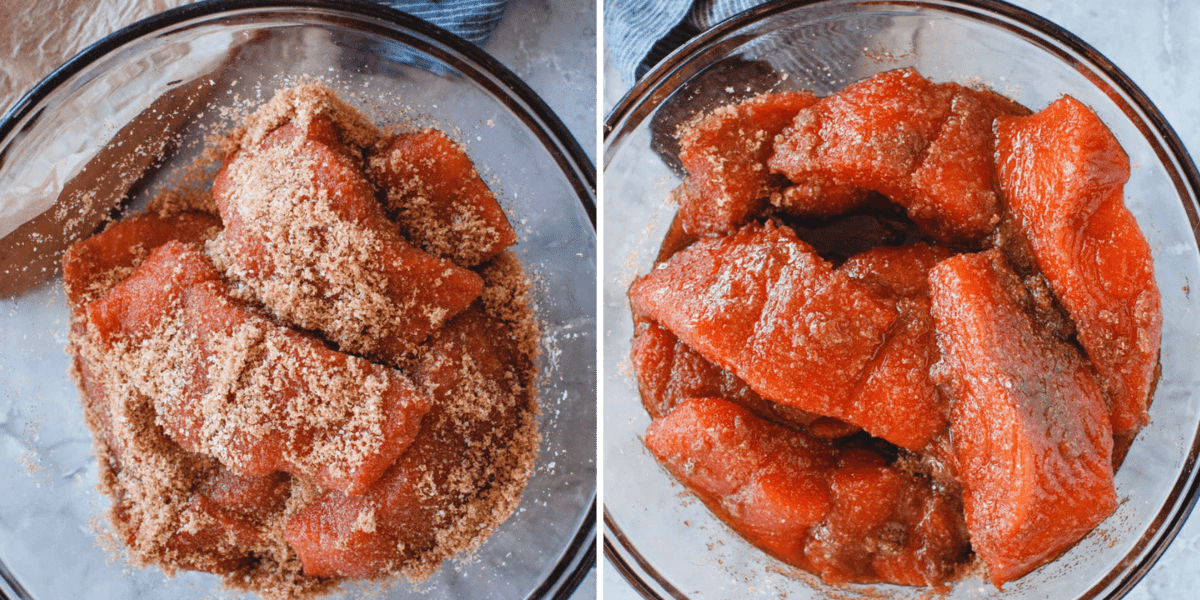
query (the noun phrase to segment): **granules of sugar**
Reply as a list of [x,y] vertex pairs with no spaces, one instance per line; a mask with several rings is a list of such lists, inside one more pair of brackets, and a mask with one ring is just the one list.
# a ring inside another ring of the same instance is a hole
[[[207,485],[238,463],[227,428],[233,423],[247,432],[260,432],[272,416],[260,397],[280,380],[279,373],[261,367],[266,356],[281,358],[275,327],[282,323],[320,332],[340,327],[319,321],[331,316],[304,304],[305,295],[330,291],[309,284],[268,286],[237,265],[227,231],[210,238],[205,251],[223,275],[231,300],[252,311],[263,311],[269,295],[283,296],[301,318],[275,312],[209,340],[204,371],[212,386],[200,409],[206,413],[199,451],[187,452],[163,428],[159,407],[187,389],[180,366],[200,360],[201,348],[178,309],[146,343],[103,346],[83,326],[73,329],[69,349],[76,357],[75,371],[100,468],[101,490],[112,498],[108,539],[120,542],[133,565],[157,565],[169,574],[180,568],[218,573],[231,588],[256,591],[268,600],[309,598],[333,590],[343,579],[308,577],[284,535],[284,524],[326,491],[310,477],[287,476],[283,503],[249,527],[252,544],[228,533],[206,546],[184,544],[213,530],[221,519],[197,507]],[[432,361],[429,342],[415,341],[391,363],[407,371],[440,404],[421,425],[444,435],[474,436],[481,415],[500,420],[486,435],[463,438],[468,451],[440,477],[422,488],[440,508],[433,545],[422,548],[396,548],[401,559],[378,576],[401,574],[414,581],[428,578],[446,558],[475,549],[514,511],[534,465],[539,443],[534,383],[539,332],[530,304],[529,283],[518,260],[507,252],[473,269],[481,284],[476,306],[512,350],[513,359],[498,373],[487,371],[479,358],[466,353],[456,367],[457,380],[446,390],[416,374]],[[372,260],[380,242],[319,202],[301,216],[321,223],[297,230],[265,230],[264,239],[299,244],[320,257],[304,268],[345,275],[347,303],[335,317],[358,328],[336,340],[341,349],[367,353],[378,344],[388,322]],[[280,361],[281,367],[312,385],[311,403],[290,407],[282,418],[292,425],[348,422],[360,434],[312,446],[318,463],[341,457],[352,470],[354,458],[373,451],[369,438],[379,430],[378,396],[383,382],[372,370],[351,366],[345,376],[311,372],[303,362]],[[303,128],[319,117],[336,122],[342,140],[355,156],[378,144],[379,132],[323,86],[308,83],[282,92],[221,143],[222,156],[260,144],[276,128],[292,122]],[[189,181],[183,190],[163,194],[150,209],[162,216],[197,209],[213,212],[212,195]],[[131,264],[107,271],[88,297],[94,300],[132,273],[152,248],[138,248]],[[381,527],[374,510],[355,514],[355,528],[372,533]],[[435,332],[454,315],[435,306],[423,316]],[[277,158],[281,168],[322,168]],[[353,387],[362,400],[338,402]],[[306,200],[329,201],[318,190]],[[281,181],[296,180],[294,169]],[[256,186],[254,176],[241,185]],[[262,189],[251,192],[267,201]]]

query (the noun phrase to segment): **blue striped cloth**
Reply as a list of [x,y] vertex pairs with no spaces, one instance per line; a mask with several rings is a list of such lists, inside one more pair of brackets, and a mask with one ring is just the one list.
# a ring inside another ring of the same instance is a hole
[[761,4],[767,0],[605,0],[604,18],[606,39],[610,56],[614,62],[626,88],[630,87],[665,56],[695,36],[727,18]]
[[380,3],[425,20],[449,31],[477,45],[485,43],[500,21],[508,0],[376,0]]
[[[378,3],[422,19],[455,34],[477,46],[482,46],[496,28],[505,10],[508,0],[372,0]],[[374,53],[402,63],[408,64],[436,74],[446,74],[454,69],[427,54],[388,44],[381,44],[369,49]],[[347,67],[358,68],[354,64]]]

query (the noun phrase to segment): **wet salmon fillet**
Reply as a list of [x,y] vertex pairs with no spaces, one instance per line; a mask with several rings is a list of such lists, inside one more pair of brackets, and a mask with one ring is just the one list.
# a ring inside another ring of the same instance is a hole
[[631,354],[644,406],[653,419],[664,416],[685,400],[696,397],[719,397],[747,408],[760,417],[795,428],[802,428],[818,438],[829,439],[839,438],[858,432],[860,428],[829,417],[825,417],[766,400],[753,391],[745,382],[710,362],[678,339],[674,334],[652,322],[647,321],[638,325]]
[[799,111],[812,105],[817,99],[807,92],[779,92],[759,95],[736,104],[719,107],[679,130],[679,158],[687,173],[687,193],[679,209],[686,232],[696,236],[732,232],[753,218],[760,216],[767,207],[767,198],[781,187],[781,182],[763,166],[771,152],[774,139],[792,120]]
[[451,260],[459,266],[468,268],[489,260],[506,248],[517,243],[517,237],[494,195],[480,176],[464,149],[439,130],[431,129],[399,134],[381,153],[370,160],[370,174],[385,193],[387,207],[406,238],[419,248],[433,255]]
[[[162,371],[134,372],[163,394],[152,394],[161,425],[184,449],[214,455],[240,476],[261,476],[280,470],[312,478],[321,484],[353,494],[365,490],[409,446],[430,403],[401,373],[330,349],[309,335],[281,328],[235,303],[226,293],[216,271],[199,252],[174,240],[156,249],[134,273],[88,307],[92,330],[105,344],[150,342],[179,348],[170,364],[131,367]],[[362,402],[377,401],[383,418],[372,426],[329,408],[316,414],[315,410],[335,393],[329,388],[350,382],[368,391]]]
[[1075,325],[1077,337],[1100,376],[1111,403],[1112,426],[1117,435],[1132,435],[1149,421],[1147,412],[1157,375],[1162,319],[1160,294],[1155,281],[1151,250],[1123,200],[1123,186],[1130,176],[1128,158],[1113,135],[1089,108],[1067,95],[1032,116],[1000,119],[997,124],[998,142],[996,157],[1000,181],[1012,217],[1032,252],[1037,265]]
[[831,502],[826,475],[837,453],[832,446],[808,434],[787,429],[758,418],[747,409],[718,398],[694,398],[683,403],[665,417],[652,422],[646,433],[645,443],[658,460],[738,532],[786,562],[804,562],[803,543],[809,528],[821,522],[828,510]]
[[949,114],[935,137],[930,141],[920,165],[911,174],[905,200],[900,202],[908,209],[908,216],[932,239],[948,243],[976,245],[994,230],[1000,218],[1000,207],[995,180],[992,157],[994,149],[993,121],[1000,114],[978,100],[975,92],[954,84],[942,84],[954,90]]
[[933,241],[961,245],[979,245],[994,228],[1000,217],[991,162],[992,122],[1005,105],[954,83],[934,84],[909,68],[879,74],[853,84],[799,112],[792,124],[777,138],[774,153],[767,163],[772,171],[782,173],[795,182],[815,177],[835,185],[876,191],[908,209],[909,216]]
[[280,319],[299,328],[318,331],[347,351],[362,353],[392,365],[399,365],[405,353],[478,297],[483,283],[477,274],[419,250],[403,241],[375,198],[373,185],[362,175],[360,166],[348,147],[331,145],[326,127],[311,131],[291,122],[271,132],[258,147],[240,150],[228,159],[214,181],[213,194],[226,228],[232,274],[253,288],[261,301]]
[[874,248],[849,259],[838,269],[865,285],[878,297],[895,301],[899,315],[884,343],[870,363],[854,391],[852,401],[862,413],[874,415],[873,421],[886,428],[874,433],[910,450],[921,450],[943,432],[948,422],[948,404],[929,377],[929,370],[939,357],[930,308],[927,280],[929,270],[940,260],[950,256],[951,252],[943,247],[921,243],[911,246]]
[[820,574],[828,583],[885,581],[911,585],[932,585],[945,583],[968,554],[965,533],[953,499],[935,493],[927,481],[890,468],[883,456],[863,446],[845,450],[799,432],[763,420],[744,408],[719,398],[692,398],[649,426],[644,442],[658,460],[737,532],[782,561]]
[[953,251],[941,246],[924,242],[901,246],[879,246],[854,255],[837,268],[867,286],[872,292],[880,296],[916,298],[929,296],[928,277],[929,271],[939,262],[953,255]]
[[859,448],[843,448],[836,467],[829,475],[832,505],[822,524],[811,531],[804,549],[815,571],[828,583],[867,583],[879,581],[902,585],[947,587],[971,554],[959,499],[935,488],[927,478],[915,476],[891,465],[875,450]]
[[887,423],[876,421],[849,402],[851,391],[899,314],[891,303],[875,298],[847,276],[834,270],[788,229],[767,225],[749,225],[730,237],[702,239],[634,283],[628,294],[634,311],[654,320],[710,361],[740,377],[764,398],[812,413],[843,420],[871,432],[887,428]]
[[930,274],[932,305],[942,360],[934,374],[954,400],[950,423],[956,465],[964,490],[964,506],[973,549],[987,565],[992,583],[998,587],[1059,556],[1114,511],[1116,505],[1111,458],[1113,440],[1104,393],[1088,365],[1076,349],[1043,330],[1027,310],[1033,302],[999,250],[979,254],[959,255],[941,262]]
[[864,205],[868,199],[868,190],[861,188],[838,184],[827,178],[816,175],[807,175],[804,180],[787,187],[780,192],[772,193],[769,200],[770,204],[788,214],[808,218],[837,216]]

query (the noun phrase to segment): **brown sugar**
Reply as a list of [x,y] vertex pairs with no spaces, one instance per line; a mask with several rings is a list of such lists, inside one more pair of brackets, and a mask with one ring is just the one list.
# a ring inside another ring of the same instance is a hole
[[[540,446],[535,389],[540,332],[530,304],[530,283],[518,258],[501,248],[468,269],[409,245],[386,214],[364,172],[369,149],[384,146],[378,131],[326,87],[306,84],[280,92],[220,144],[225,163],[214,194],[192,188],[164,194],[150,212],[114,224],[69,250],[66,283],[74,320],[69,347],[100,469],[100,489],[112,499],[109,533],[135,566],[156,565],[169,575],[182,568],[219,574],[227,586],[279,600],[311,597],[332,591],[349,577],[426,579],[449,557],[478,547],[516,508]],[[310,514],[337,528],[342,537],[305,538],[302,534]],[[338,554],[356,557],[353,568],[324,568]],[[395,293],[398,287],[420,288],[414,296]]]
[[400,225],[405,236],[422,250],[469,268],[490,259],[517,242],[517,237],[493,194],[482,179],[462,147],[438,129],[428,128],[423,130],[398,134],[381,152],[374,153],[370,159],[370,174],[386,195],[388,209]]
[[239,305],[226,294],[218,274],[199,251],[173,240],[155,250],[131,275],[89,306],[90,336],[109,347],[109,361],[118,362],[144,394],[153,398],[159,424],[185,449],[212,456],[240,475],[259,476],[281,471],[310,478],[325,486],[356,494],[367,488],[409,445],[430,402],[402,373],[327,348],[312,336],[281,327]]
[[[341,139],[353,141],[363,126],[354,121],[338,120],[346,107],[334,107],[326,97],[281,95],[264,108],[268,115],[281,110],[280,99],[299,104],[292,109],[299,116],[266,134],[256,144],[244,144],[228,157],[213,183],[213,195],[226,227],[219,262],[226,274],[249,290],[280,320],[295,327],[318,331],[347,351],[364,354],[392,364],[474,300],[483,286],[478,274],[409,246],[399,235],[397,225],[387,219],[363,170],[361,150]],[[242,142],[256,141],[255,135],[246,135]]]

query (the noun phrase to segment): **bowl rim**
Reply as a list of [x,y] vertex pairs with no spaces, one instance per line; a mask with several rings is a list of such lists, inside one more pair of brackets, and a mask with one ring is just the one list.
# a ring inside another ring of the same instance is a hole
[[[447,30],[390,6],[361,0],[202,0],[148,16],[107,35],[87,47],[48,74],[17,100],[0,118],[0,165],[18,125],[65,82],[98,60],[130,43],[184,22],[236,11],[257,12],[319,10],[377,19],[393,27],[411,31],[420,36],[435,40],[494,78],[486,88],[517,114],[544,144],[558,151],[550,153],[568,180],[596,235],[596,168],[574,136],[558,116],[534,90],[511,70],[478,46]],[[597,495],[594,481],[590,501],[581,522],[553,568],[528,597],[563,599],[570,597],[597,563]],[[5,563],[0,560],[0,599],[31,597]]]
[[346,13],[356,16],[374,18],[438,41],[495,77],[506,93],[525,106],[521,107],[538,120],[538,129],[545,129],[554,145],[558,145],[566,156],[560,160],[571,181],[595,231],[596,225],[595,191],[596,187],[595,166],[559,117],[533,89],[508,68],[482,49],[457,35],[424,20],[389,6],[363,0],[202,0],[157,13],[126,26],[96,41],[47,75],[16,101],[0,118],[0,158],[18,124],[33,112],[34,108],[67,80],[105,55],[131,42],[185,21],[236,11],[327,10]]
[[[973,18],[988,17],[993,23],[1006,19],[1083,57],[1073,61],[1098,70],[1141,111],[1141,116],[1130,116],[1132,121],[1144,120],[1139,128],[1145,136],[1148,129],[1160,138],[1161,144],[1150,140],[1161,160],[1171,168],[1166,169],[1193,224],[1200,223],[1197,206],[1200,195],[1200,174],[1188,150],[1154,103],[1123,71],[1092,46],[1060,26],[1036,14],[1001,0],[783,0],[754,7],[724,20],[673,51],[636,82],[613,107],[604,121],[602,163],[606,169],[618,144],[633,129],[629,126],[635,120],[639,123],[668,97],[656,90],[711,43],[734,31],[777,14],[824,5],[928,7]],[[1078,596],[1089,599],[1107,592],[1106,598],[1119,598],[1130,592],[1162,556],[1190,515],[1200,495],[1200,469],[1195,468],[1200,455],[1200,431],[1199,427],[1183,460],[1184,476],[1177,479],[1149,526],[1114,569]],[[640,596],[653,600],[664,598],[655,587],[672,598],[685,599],[689,597],[665,579],[633,545],[606,505],[603,509],[603,547],[606,560]],[[1193,228],[1196,241],[1200,245],[1200,230]],[[1055,53],[1064,59],[1065,51]]]

